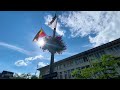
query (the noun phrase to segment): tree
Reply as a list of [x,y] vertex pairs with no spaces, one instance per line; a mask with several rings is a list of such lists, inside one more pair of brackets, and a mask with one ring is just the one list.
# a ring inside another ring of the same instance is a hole
[[103,55],[100,60],[102,61],[98,61],[98,59],[96,62],[92,62],[91,60],[90,65],[91,63],[90,67],[79,70],[75,70],[71,73],[72,75],[73,77],[74,75],[75,79],[106,79],[115,78],[119,78],[120,76],[119,72],[118,71],[119,67],[120,69],[120,57],[117,57],[109,55]]
[[39,79],[36,75],[32,75],[31,78],[32,79]]
[[10,79],[39,79],[39,77],[35,75],[31,75],[30,73],[25,74],[25,73],[18,75],[20,74],[15,73],[13,77]]
[[12,79],[30,79],[32,75],[30,73],[26,74],[24,73],[20,75],[16,73],[15,73]]
[[39,79],[43,79],[41,74],[39,77]]

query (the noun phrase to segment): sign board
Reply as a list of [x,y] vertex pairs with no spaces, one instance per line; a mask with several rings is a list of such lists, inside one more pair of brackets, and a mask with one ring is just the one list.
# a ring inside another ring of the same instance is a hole
[[57,72],[56,72],[42,76],[43,79],[50,79],[54,77],[57,77]]

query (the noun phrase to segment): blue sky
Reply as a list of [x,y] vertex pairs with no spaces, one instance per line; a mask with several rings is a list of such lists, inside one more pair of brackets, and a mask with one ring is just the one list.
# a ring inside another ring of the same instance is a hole
[[[48,52],[44,52],[33,42],[32,41],[37,32],[41,29],[41,26],[47,35],[52,35],[52,29],[45,23],[47,23],[51,20],[55,13],[54,11],[0,11],[0,71],[7,70],[12,71],[18,73],[30,73],[34,74],[36,71],[37,65],[39,65],[39,67],[42,67],[49,64],[50,62],[50,53]],[[120,12],[116,11],[59,11],[56,13],[60,16],[57,18],[59,18],[57,26],[57,35],[62,35],[63,39],[67,46],[67,50],[66,51],[59,55],[55,55],[55,61],[58,61],[70,56],[84,51],[89,49],[114,40],[118,38],[120,38]]]

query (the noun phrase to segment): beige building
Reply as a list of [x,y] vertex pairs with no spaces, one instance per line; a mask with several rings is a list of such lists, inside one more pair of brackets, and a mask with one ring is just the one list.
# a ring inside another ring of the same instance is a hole
[[[118,39],[117,39],[113,41],[102,45],[91,49],[80,53],[69,57],[54,63],[54,72],[57,72],[58,76],[57,74],[57,78],[56,76],[55,79],[73,79],[75,78],[71,76],[71,72],[76,69],[80,69],[85,68],[90,66],[89,60],[90,61],[94,61],[95,59],[99,60],[100,57],[105,54],[111,55],[120,56],[120,38]],[[40,72],[40,76],[44,76],[43,75],[49,74],[49,65],[38,69]]]

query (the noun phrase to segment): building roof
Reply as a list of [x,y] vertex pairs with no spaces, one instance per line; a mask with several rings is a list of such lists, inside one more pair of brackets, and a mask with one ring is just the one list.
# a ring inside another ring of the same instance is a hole
[[[77,54],[69,57],[61,60],[57,62],[55,62],[55,64],[62,63],[62,62],[70,60],[75,58],[78,57],[89,54],[90,53],[97,52],[95,51],[101,50],[107,47],[109,47],[116,44],[120,43],[120,38],[119,38],[115,40],[102,45],[88,50]],[[39,70],[45,68],[47,68],[49,65],[46,66],[41,68],[36,69]]]
[[2,74],[8,74],[6,73],[13,74],[15,73],[8,71],[3,71]]

